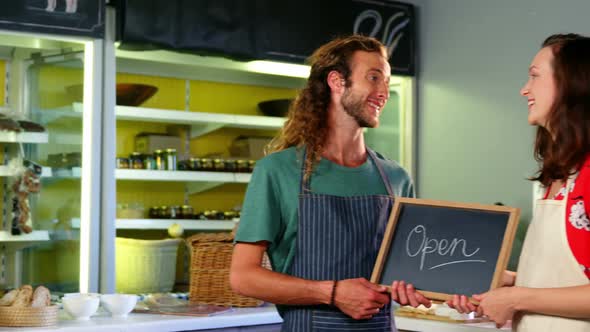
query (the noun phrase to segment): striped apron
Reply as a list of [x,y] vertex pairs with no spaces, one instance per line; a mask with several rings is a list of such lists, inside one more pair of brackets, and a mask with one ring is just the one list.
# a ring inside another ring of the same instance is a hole
[[[393,202],[394,195],[389,181],[378,159],[373,151],[367,149],[368,155],[377,168],[389,195],[370,195],[345,197],[311,193],[309,181],[303,181],[304,167],[303,162],[298,212],[298,230],[296,242],[296,252],[289,274],[301,278],[311,280],[339,280],[363,277],[369,280],[382,241]],[[397,331],[391,315],[391,306],[388,304],[369,320],[355,320],[343,313],[338,308],[325,305],[301,306],[284,306],[282,331],[308,332],[339,331]]]

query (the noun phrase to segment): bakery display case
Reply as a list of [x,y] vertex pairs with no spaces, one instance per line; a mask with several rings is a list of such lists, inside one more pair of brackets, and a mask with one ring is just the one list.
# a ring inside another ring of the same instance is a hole
[[[2,149],[1,181],[4,189],[1,203],[3,207],[2,226],[0,233],[0,285],[1,289],[16,288],[23,284],[44,285],[53,292],[79,292],[98,287],[99,226],[100,210],[99,192],[101,185],[101,137],[95,134],[100,131],[102,107],[101,40],[0,31],[0,108],[0,145]],[[74,102],[79,104],[78,110],[71,107]]]

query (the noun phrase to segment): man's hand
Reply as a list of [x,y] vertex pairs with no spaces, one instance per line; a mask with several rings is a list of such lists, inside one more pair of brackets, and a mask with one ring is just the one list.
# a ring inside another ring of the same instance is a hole
[[382,309],[382,307],[390,302],[390,298],[387,293],[387,288],[382,286],[373,284],[364,278],[342,280],[338,281],[335,291],[334,304],[343,312],[354,319],[370,319]]
[[391,288],[391,296],[393,300],[402,305],[410,305],[413,307],[417,307],[421,304],[429,308],[432,302],[421,294],[417,292],[412,284],[407,284],[403,281],[393,281]]

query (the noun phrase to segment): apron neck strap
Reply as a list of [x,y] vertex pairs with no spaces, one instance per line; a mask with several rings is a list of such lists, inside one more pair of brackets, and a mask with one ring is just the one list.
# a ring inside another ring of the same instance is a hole
[[[389,196],[393,197],[395,196],[388,177],[383,168],[379,160],[374,151],[373,151],[367,147],[365,147],[369,158],[371,159],[377,168],[381,178],[386,188],[387,192]],[[300,193],[311,192],[310,184],[311,176],[306,181],[304,180],[305,170],[306,153],[306,149],[304,146],[302,157],[302,161],[300,183]]]

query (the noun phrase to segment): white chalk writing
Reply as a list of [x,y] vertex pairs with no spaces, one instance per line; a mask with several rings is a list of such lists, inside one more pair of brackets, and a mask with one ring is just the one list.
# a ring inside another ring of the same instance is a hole
[[425,262],[427,255],[431,255],[447,256],[452,258],[455,253],[462,259],[456,259],[427,268],[430,270],[453,264],[466,263],[485,263],[485,260],[477,259],[463,259],[469,258],[477,254],[480,249],[479,247],[472,251],[468,252],[466,239],[454,238],[452,240],[442,239],[428,238],[425,225],[418,225],[412,229],[406,241],[406,253],[411,257],[420,257],[420,270],[424,269]]

